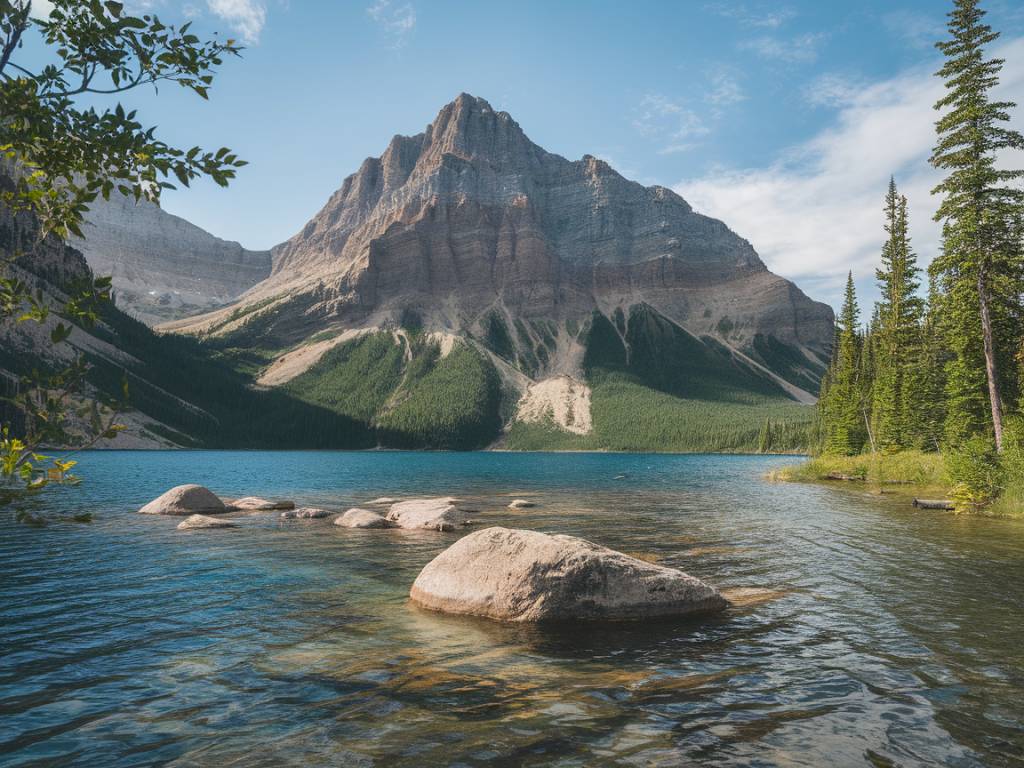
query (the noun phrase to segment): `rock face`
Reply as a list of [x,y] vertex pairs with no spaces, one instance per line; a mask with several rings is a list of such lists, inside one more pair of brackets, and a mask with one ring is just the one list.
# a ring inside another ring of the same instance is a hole
[[390,507],[386,519],[399,528],[412,529],[424,529],[440,531],[451,531],[467,524],[468,516],[466,512],[457,508],[450,497],[440,499],[415,499],[396,503]]
[[621,620],[694,615],[723,611],[729,604],[716,589],[680,571],[639,560],[575,537],[493,527],[465,536],[431,561],[416,579],[409,594],[414,602],[426,608],[450,613],[476,615],[509,622],[528,622],[573,620]]
[[208,529],[219,528],[232,528],[237,527],[236,523],[229,520],[220,519],[194,513],[177,525],[178,530]]
[[378,529],[394,527],[392,523],[383,516],[373,511],[357,508],[353,508],[348,510],[334,521],[336,525],[344,527],[362,529]]
[[203,486],[192,484],[175,486],[138,510],[143,514],[184,515],[222,513],[229,511],[223,501]]
[[[571,329],[581,327],[597,312],[609,316],[642,305],[689,332],[699,346],[705,337],[766,369],[784,384],[813,388],[833,338],[833,311],[809,299],[794,284],[769,272],[750,244],[719,221],[701,215],[670,189],[630,182],[594,156],[571,161],[534,145],[508,113],[495,111],[485,100],[462,93],[420,135],[394,137],[381,157],[367,159],[299,233],[273,250],[273,273],[239,299],[260,321],[261,334],[281,347],[297,343],[323,327],[348,329],[385,326],[413,316],[429,331],[485,340],[498,321],[508,330],[509,364],[537,382],[558,375],[581,377],[584,351]],[[166,326],[170,330],[225,332],[234,328],[228,310]]]
[[271,264],[270,251],[247,251],[240,244],[223,240],[147,201],[135,203],[134,199],[114,193],[108,202],[98,198],[90,207],[83,230],[85,238],[74,238],[70,243],[80,250],[97,275],[112,276],[118,306],[145,322],[151,324],[202,312],[224,305],[269,275]]

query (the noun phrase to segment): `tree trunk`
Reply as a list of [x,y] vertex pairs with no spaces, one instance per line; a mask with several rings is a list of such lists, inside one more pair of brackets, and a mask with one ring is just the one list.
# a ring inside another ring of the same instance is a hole
[[998,378],[994,347],[992,326],[989,305],[988,287],[985,280],[985,271],[981,268],[978,275],[978,289],[988,390],[997,452],[1001,452],[1003,444],[1003,430],[1001,396]]

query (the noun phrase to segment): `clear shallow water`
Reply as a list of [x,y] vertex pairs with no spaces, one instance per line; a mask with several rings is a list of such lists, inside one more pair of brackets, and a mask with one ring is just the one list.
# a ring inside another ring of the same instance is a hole
[[[0,764],[7,766],[296,766],[897,765],[1006,766],[1024,764],[1024,522],[917,513],[895,498],[869,497],[850,489],[767,483],[760,476],[792,458],[561,454],[321,453],[223,452],[121,453],[87,453],[80,463],[85,485],[45,496],[50,511],[94,511],[95,523],[31,529],[0,514]],[[178,532],[175,519],[140,516],[133,509],[180,482],[200,482],[225,495],[281,496],[341,510],[381,495],[454,494],[481,507],[478,522],[576,534],[620,550],[659,558],[724,588],[758,587],[780,591],[777,599],[735,610],[713,621],[533,630],[428,613],[407,604],[407,590],[421,567],[461,534],[344,530],[323,521],[279,521],[275,513],[241,517],[238,530]],[[535,497],[543,506],[513,513],[503,507],[515,496]]]

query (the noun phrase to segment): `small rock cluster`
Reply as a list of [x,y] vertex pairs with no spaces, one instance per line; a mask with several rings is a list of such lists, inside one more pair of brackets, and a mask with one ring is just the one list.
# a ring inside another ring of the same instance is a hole
[[[632,620],[686,616],[719,612],[731,604],[717,589],[677,569],[644,561],[576,537],[491,526],[463,537],[426,564],[409,591],[412,602],[426,609],[511,622],[538,622],[576,620]],[[246,497],[225,503],[202,485],[184,485],[173,488],[140,509],[140,513],[187,516],[176,528],[186,530],[238,527],[233,520],[209,516],[235,511],[281,511],[282,519],[321,519],[335,514],[325,509],[295,506],[293,502]],[[385,514],[362,508],[352,508],[333,519],[336,526],[355,529],[401,529],[451,531],[470,524],[468,513],[455,498],[403,499],[380,498],[367,505],[389,507]],[[535,502],[517,498],[508,505],[512,510],[534,507]]]

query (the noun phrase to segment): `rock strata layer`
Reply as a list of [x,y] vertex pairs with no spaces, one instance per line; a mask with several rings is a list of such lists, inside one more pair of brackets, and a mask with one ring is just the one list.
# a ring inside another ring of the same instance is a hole
[[449,613],[475,615],[509,622],[529,622],[574,620],[625,620],[684,616],[719,612],[729,604],[715,588],[679,570],[652,564],[575,537],[493,527],[463,537],[428,564],[414,582],[410,594],[412,600],[423,607]]

